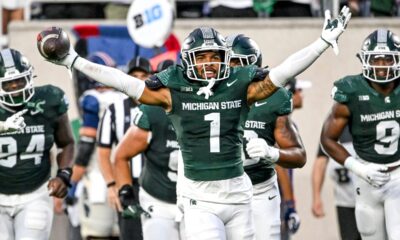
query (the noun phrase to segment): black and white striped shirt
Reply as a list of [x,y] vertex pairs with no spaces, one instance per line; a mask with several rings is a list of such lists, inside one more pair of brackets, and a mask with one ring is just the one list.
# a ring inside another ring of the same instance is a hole
[[[137,103],[131,98],[127,98],[122,101],[118,101],[108,106],[102,117],[97,133],[97,145],[101,147],[107,148],[111,148],[115,145],[121,140],[125,133],[133,123],[133,119],[136,114],[137,110]],[[131,163],[132,177],[136,179],[139,178],[142,168],[143,164],[143,160],[140,155],[133,157]]]

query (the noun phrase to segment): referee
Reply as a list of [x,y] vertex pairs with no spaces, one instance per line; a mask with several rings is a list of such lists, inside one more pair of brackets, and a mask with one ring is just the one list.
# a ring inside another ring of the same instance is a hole
[[[112,148],[121,140],[125,133],[132,123],[138,103],[131,98],[126,99],[112,104],[108,107],[103,116],[100,124],[97,136],[97,141],[99,157],[99,165],[103,176],[107,184],[107,192],[109,204],[118,211],[118,219],[120,230],[120,239],[125,240],[139,240],[143,239],[140,218],[134,219],[130,219],[122,218],[121,215],[122,208],[118,196],[118,190],[116,187],[112,170],[111,156]],[[127,73],[142,80],[146,80],[151,75],[151,66],[149,61],[142,57],[135,57],[129,62]],[[138,189],[139,191],[138,179],[140,175],[142,167],[142,160],[136,159],[142,157],[137,155],[131,163],[133,183],[135,194],[138,200]]]

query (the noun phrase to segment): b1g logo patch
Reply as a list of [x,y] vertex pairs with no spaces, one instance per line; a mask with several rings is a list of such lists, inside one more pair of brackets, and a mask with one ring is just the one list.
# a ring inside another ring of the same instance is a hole
[[138,45],[148,48],[161,47],[164,43],[171,33],[173,22],[173,7],[168,0],[135,0],[130,7],[127,17],[127,25],[129,34]]
[[146,9],[142,15],[142,13],[138,14],[133,17],[134,18],[135,26],[137,29],[141,27],[145,24],[149,24],[154,21],[159,20],[163,17],[162,16],[163,13],[160,5],[157,4],[149,9]]

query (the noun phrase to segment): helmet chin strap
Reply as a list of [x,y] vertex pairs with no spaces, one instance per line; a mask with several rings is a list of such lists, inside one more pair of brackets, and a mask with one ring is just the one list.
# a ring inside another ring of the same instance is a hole
[[205,99],[207,99],[214,94],[211,89],[214,85],[216,81],[215,80],[213,77],[208,83],[208,85],[204,87],[200,87],[197,93],[197,95],[201,95],[203,94],[205,95]]

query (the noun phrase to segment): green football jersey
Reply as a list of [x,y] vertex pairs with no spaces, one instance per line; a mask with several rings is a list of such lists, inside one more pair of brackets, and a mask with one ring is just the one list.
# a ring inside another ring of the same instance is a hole
[[222,81],[217,81],[213,89],[214,95],[207,99],[202,95],[196,94],[200,87],[204,86],[204,83],[197,81],[190,81],[184,76],[182,67],[173,67],[156,75],[161,81],[161,82],[170,89],[172,100],[172,110],[168,114],[176,130],[176,131],[184,162],[184,171],[187,178],[198,181],[208,181],[228,179],[243,175],[243,169],[241,157],[243,129],[241,125],[241,119],[245,119],[248,113],[247,98],[247,89],[256,72],[256,66],[248,66],[246,67],[231,68],[231,73],[229,78]]
[[148,147],[144,153],[145,164],[139,180],[140,184],[145,190],[147,192],[158,199],[171,203],[176,203],[177,196],[176,195],[177,168],[178,160],[179,147],[174,129],[163,108],[156,106],[140,105],[139,109],[140,109],[133,122],[139,127],[152,133],[152,137]]
[[[35,87],[35,92],[33,96],[24,108],[29,110],[24,116],[26,127],[18,132],[0,134],[1,153],[0,162],[0,193],[7,194],[20,194],[32,192],[46,182],[50,176],[50,169],[51,165],[50,158],[50,150],[53,145],[56,123],[57,118],[68,110],[68,104],[66,100],[64,92],[60,89],[51,85],[46,85],[39,87]],[[8,117],[12,115],[12,112],[0,107],[0,120],[3,121]]]
[[[268,144],[272,146],[275,144],[274,131],[277,117],[290,114],[292,111],[291,93],[283,88],[281,88],[268,98],[254,103],[251,107],[247,119],[244,124],[244,134],[243,149],[246,149],[246,143],[253,138],[263,138]],[[245,171],[252,181],[253,185],[266,181],[275,174],[274,165],[262,160],[253,162],[252,161],[245,151],[246,162],[245,160]]]
[[348,125],[353,138],[353,142],[354,148],[358,156],[362,159],[369,162],[384,164],[394,162],[400,159],[399,143],[400,129],[400,89],[399,85],[390,95],[385,96],[377,92],[369,85],[367,80],[361,75],[356,75],[352,76],[348,76],[335,82],[332,92],[333,99],[338,102],[347,105],[351,113]]

